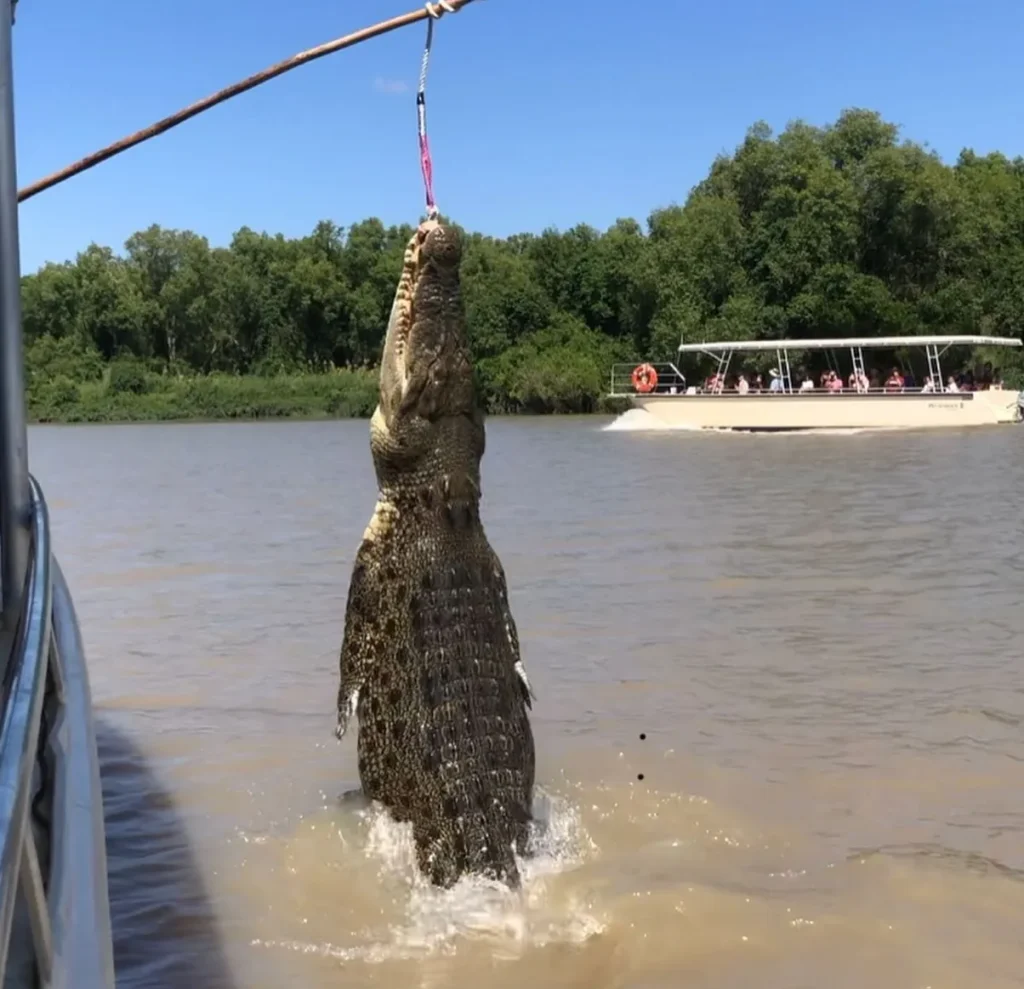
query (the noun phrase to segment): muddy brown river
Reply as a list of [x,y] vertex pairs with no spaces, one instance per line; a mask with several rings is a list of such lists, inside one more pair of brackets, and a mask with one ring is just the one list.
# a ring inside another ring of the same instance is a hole
[[100,740],[119,986],[161,989],[253,989],[482,986],[497,989],[1003,989],[1024,984],[1024,427],[905,434],[722,436],[606,430],[610,419],[490,419],[484,474],[484,522],[507,571],[527,669],[538,695],[533,714],[538,747],[537,846],[519,895],[472,880],[438,893],[416,879],[410,837],[380,814],[341,795],[357,786],[354,732],[340,745],[333,738],[337,661],[351,560],[375,501],[366,422],[32,428],[31,461],[50,501],[56,549],[73,591],[88,652]]

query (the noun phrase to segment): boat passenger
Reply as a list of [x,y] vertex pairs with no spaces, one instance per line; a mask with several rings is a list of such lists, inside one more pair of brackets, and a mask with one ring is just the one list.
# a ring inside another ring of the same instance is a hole
[[886,381],[884,389],[888,392],[899,392],[903,390],[904,386],[904,379],[897,368],[894,367]]
[[739,394],[747,394],[751,388],[745,375],[742,372],[739,376],[736,389]]
[[935,392],[935,385],[931,376],[927,376],[925,380],[924,384],[921,390],[924,393],[931,393]]
[[951,393],[959,392],[960,389],[954,376],[950,375],[947,382],[946,388],[946,392]]
[[768,372],[771,378],[770,386],[770,392],[775,393],[779,393],[783,391],[783,383],[781,378],[777,369],[773,368]]

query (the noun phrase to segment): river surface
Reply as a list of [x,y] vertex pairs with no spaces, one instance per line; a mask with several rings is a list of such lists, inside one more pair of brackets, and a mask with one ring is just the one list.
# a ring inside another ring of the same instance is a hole
[[30,458],[51,502],[55,545],[75,597],[90,662],[106,797],[111,894],[120,987],[247,989],[486,986],[490,989],[999,989],[1024,986],[1024,428],[834,436],[721,436],[604,430],[609,419],[492,419],[484,463],[484,521],[508,576],[527,669],[538,695],[533,714],[538,747],[537,849],[519,897],[474,881],[437,894],[416,880],[408,835],[381,815],[341,796],[358,785],[354,736],[333,740],[338,654],[351,561],[376,499],[366,422],[32,428]]

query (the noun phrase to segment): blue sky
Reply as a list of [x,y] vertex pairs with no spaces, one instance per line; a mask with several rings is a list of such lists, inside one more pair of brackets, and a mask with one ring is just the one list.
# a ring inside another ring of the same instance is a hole
[[[757,118],[779,128],[798,117],[821,125],[850,105],[874,108],[950,160],[964,147],[1024,154],[1024,97],[1018,74],[1024,7],[1020,0],[862,0],[854,2],[731,0],[719,4],[661,0],[480,0],[438,25],[427,93],[438,205],[460,224],[497,235],[587,222],[603,229],[622,215],[645,220],[651,208],[683,201],[718,152],[732,150]],[[92,241],[120,249],[129,234],[152,223],[194,230],[223,245],[240,225],[301,236],[323,217],[345,225],[375,214],[388,223],[417,222],[423,203],[415,136],[414,90],[425,28],[415,25],[314,63],[260,87],[25,203],[21,210],[22,268],[28,273],[47,260],[69,259]],[[305,48],[417,6],[409,0],[295,0],[20,0],[14,36],[20,184],[25,184],[230,82]]]

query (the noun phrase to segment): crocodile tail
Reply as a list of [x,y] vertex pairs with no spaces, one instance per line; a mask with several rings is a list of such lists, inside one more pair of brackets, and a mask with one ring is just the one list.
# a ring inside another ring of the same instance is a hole
[[444,821],[439,830],[425,823],[417,823],[413,829],[420,869],[433,884],[446,888],[450,887],[464,874],[481,875],[504,883],[514,889],[522,884],[515,854],[525,854],[528,834],[528,815],[518,810],[510,815],[495,808],[490,814],[479,810]]

